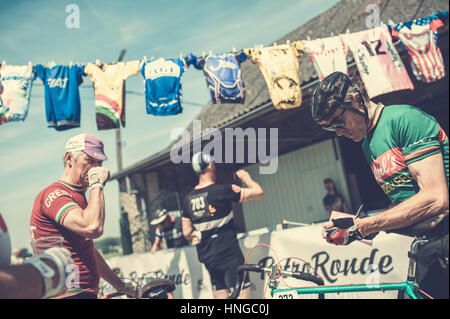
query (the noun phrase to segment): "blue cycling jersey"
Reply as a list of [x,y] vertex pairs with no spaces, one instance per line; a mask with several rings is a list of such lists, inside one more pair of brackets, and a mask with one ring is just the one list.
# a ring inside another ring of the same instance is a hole
[[244,103],[245,97],[245,88],[241,73],[240,64],[248,58],[242,51],[238,53],[229,53],[218,55],[211,55],[204,58],[200,58],[193,55],[189,54],[187,58],[188,62],[198,69],[204,71],[207,85],[211,98],[212,104],[231,103]]
[[167,59],[161,58],[156,60],[150,60],[144,61],[141,67],[141,73],[144,78],[145,85],[146,107],[147,114],[151,114],[161,116],[174,115],[182,112],[182,107],[181,102],[182,94],[181,75],[189,68],[184,59]]

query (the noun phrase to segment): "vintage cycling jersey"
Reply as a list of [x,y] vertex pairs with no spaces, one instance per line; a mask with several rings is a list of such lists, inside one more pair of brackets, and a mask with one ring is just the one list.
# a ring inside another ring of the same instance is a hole
[[173,216],[169,216],[170,220],[170,225],[167,227],[158,226],[155,231],[155,236],[160,239],[164,239],[168,248],[179,247],[183,246],[188,244],[183,234],[182,229],[181,218],[174,218]]
[[341,35],[341,36],[352,52],[358,69],[367,91],[369,99],[390,92],[409,89],[410,90],[415,89],[410,79],[406,69],[394,45],[390,34],[386,25],[383,26],[350,34]]
[[242,51],[238,53],[229,53],[218,55],[211,55],[204,58],[200,58],[193,55],[189,54],[187,58],[189,63],[194,65],[195,69],[203,70],[210,95],[213,104],[232,103],[239,103],[243,104],[245,100],[245,87],[242,78],[240,65],[248,58]]
[[45,89],[45,103],[46,117],[48,126],[58,130],[65,130],[80,127],[80,118],[81,110],[79,90],[79,86],[83,82],[82,77],[84,73],[84,66],[78,65],[65,66],[61,65],[57,65],[49,68],[39,64],[35,66],[36,75],[43,81]]
[[346,57],[348,52],[348,49],[340,35],[336,37],[323,38],[304,42],[306,43],[306,49],[318,75],[320,81],[322,80],[331,73],[338,71],[348,74],[347,63]]
[[217,263],[240,252],[240,250],[233,221],[232,202],[238,202],[243,200],[243,194],[239,186],[235,185],[217,185],[213,183],[203,186],[198,186],[187,195],[184,200],[183,213],[183,218],[191,220],[194,228],[201,232],[201,242],[196,246],[198,255],[199,261],[206,264]]
[[49,236],[61,236],[65,239],[63,245],[71,252],[71,256],[75,263],[79,268],[79,281],[74,282],[75,285],[79,285],[80,289],[73,289],[68,291],[68,295],[75,292],[89,292],[97,294],[100,278],[95,254],[93,241],[71,231],[64,227],[64,219],[73,209],[78,207],[82,209],[86,208],[88,203],[85,197],[85,189],[59,181],[52,184],[39,193],[34,202],[30,223],[31,233],[32,240]]
[[379,104],[369,125],[369,132],[362,143],[362,150],[373,172],[376,181],[393,204],[397,204],[411,197],[419,191],[419,187],[409,171],[407,165],[425,158],[439,152],[443,154],[445,172],[448,184],[449,178],[449,142],[445,133],[433,117],[415,107],[408,105],[395,105],[385,106]]
[[181,78],[184,72],[189,68],[184,59],[168,59],[160,58],[153,61],[151,60],[143,61],[140,72],[144,78],[146,102],[146,110],[147,114],[151,114],[159,116],[175,115],[182,112],[182,106],[181,102],[182,96],[182,87]]
[[277,109],[287,109],[300,107],[302,103],[302,94],[300,84],[298,58],[302,55],[305,50],[305,41],[297,41],[293,43],[274,46],[258,49],[244,49],[244,52],[251,61],[258,63],[261,71],[265,79],[273,105]]
[[11,254],[11,246],[10,239],[8,231],[8,229],[4,220],[3,219],[1,213],[0,215],[0,267],[5,266],[10,264]]
[[408,54],[409,61],[414,75],[419,80],[430,83],[442,79],[445,75],[445,65],[437,40],[437,29],[445,25],[437,15],[430,15],[432,16],[394,25],[392,31],[392,36],[400,39]]
[[88,63],[85,68],[85,73],[90,76],[91,80],[94,84],[96,113],[96,121],[98,130],[102,130],[125,127],[125,81],[129,76],[139,74],[139,69],[140,61],[136,60],[127,62],[120,62],[113,64],[105,64],[100,67],[92,63]]
[[29,109],[30,98],[32,85],[35,76],[31,62],[29,64],[21,66],[9,65],[5,63],[1,66],[0,73],[0,81],[3,87],[3,92],[0,96],[1,102],[3,106],[3,111],[0,110],[0,112],[4,114],[0,116],[0,125],[2,122],[23,121],[26,119]]

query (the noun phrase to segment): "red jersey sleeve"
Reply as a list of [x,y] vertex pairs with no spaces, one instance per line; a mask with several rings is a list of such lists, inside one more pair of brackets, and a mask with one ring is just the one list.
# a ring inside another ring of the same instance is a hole
[[50,218],[54,220],[61,226],[67,214],[75,208],[80,207],[75,201],[71,194],[66,191],[62,189],[53,189],[47,194],[43,197],[42,210],[45,215]]

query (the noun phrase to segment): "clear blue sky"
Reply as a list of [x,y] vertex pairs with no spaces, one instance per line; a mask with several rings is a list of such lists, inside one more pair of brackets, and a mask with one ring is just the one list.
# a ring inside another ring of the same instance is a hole
[[[223,53],[260,44],[269,44],[303,24],[338,2],[337,0],[278,0],[216,1],[196,0],[108,1],[104,0],[64,1],[30,1],[2,1],[0,12],[0,60],[15,65],[46,63],[53,60],[58,64],[67,64],[71,61],[83,63],[92,62],[99,58],[102,63],[110,63],[116,61],[121,50],[127,49],[124,61],[139,59],[149,56],[169,58],[190,53],[199,54],[203,52]],[[44,92],[41,79],[34,80],[28,117],[24,122],[11,122],[0,126],[0,210],[9,228],[13,248],[29,247],[29,220],[34,199],[41,190],[59,178],[63,171],[64,144],[71,136],[85,132],[96,135],[103,140],[109,160],[104,165],[114,173],[117,168],[114,130],[97,131],[95,122],[94,91],[89,77],[85,77],[81,90],[81,127],[59,132],[46,126]],[[170,117],[156,117],[146,114],[144,95],[128,94],[126,98],[126,128],[122,129],[123,151],[123,164],[125,168],[162,149],[170,143],[170,133],[172,129],[185,127],[202,109],[185,103],[182,114]],[[118,185],[114,180],[106,186],[105,193],[107,214],[103,238],[120,235]],[[202,72],[192,67],[183,76],[184,101],[207,104],[209,97]],[[67,4],[77,4],[80,10],[80,29],[68,29],[65,24],[68,15],[65,11]],[[129,77],[126,83],[127,90],[144,94],[144,87],[141,75]]]

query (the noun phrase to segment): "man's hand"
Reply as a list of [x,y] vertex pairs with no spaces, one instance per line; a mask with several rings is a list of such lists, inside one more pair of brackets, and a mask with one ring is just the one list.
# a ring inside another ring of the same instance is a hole
[[241,181],[245,183],[245,181],[251,180],[250,174],[246,171],[242,169],[241,169],[237,171],[236,170],[235,174],[237,178]]
[[38,255],[27,260],[24,264],[31,264],[39,271],[44,284],[43,287],[44,289],[42,298],[46,298],[62,294],[68,289],[66,281],[68,273],[66,271],[69,265],[73,264],[70,251],[65,248],[59,247],[53,247],[46,250]]
[[358,229],[355,223],[354,218],[349,217],[345,218],[338,218],[324,224],[322,234],[323,238],[328,242],[337,245],[347,245],[356,240],[366,239],[365,238]]
[[192,245],[198,245],[201,241],[201,232],[197,230],[194,230],[192,233]]
[[124,285],[122,289],[120,290],[117,291],[121,293],[122,293],[132,298],[136,298],[138,293],[136,283],[132,282],[126,282],[128,283],[124,283]]
[[89,170],[88,172],[89,186],[91,190],[95,187],[99,187],[103,188],[103,187],[110,176],[109,170],[108,169],[104,167],[98,166],[99,167],[94,167]]

